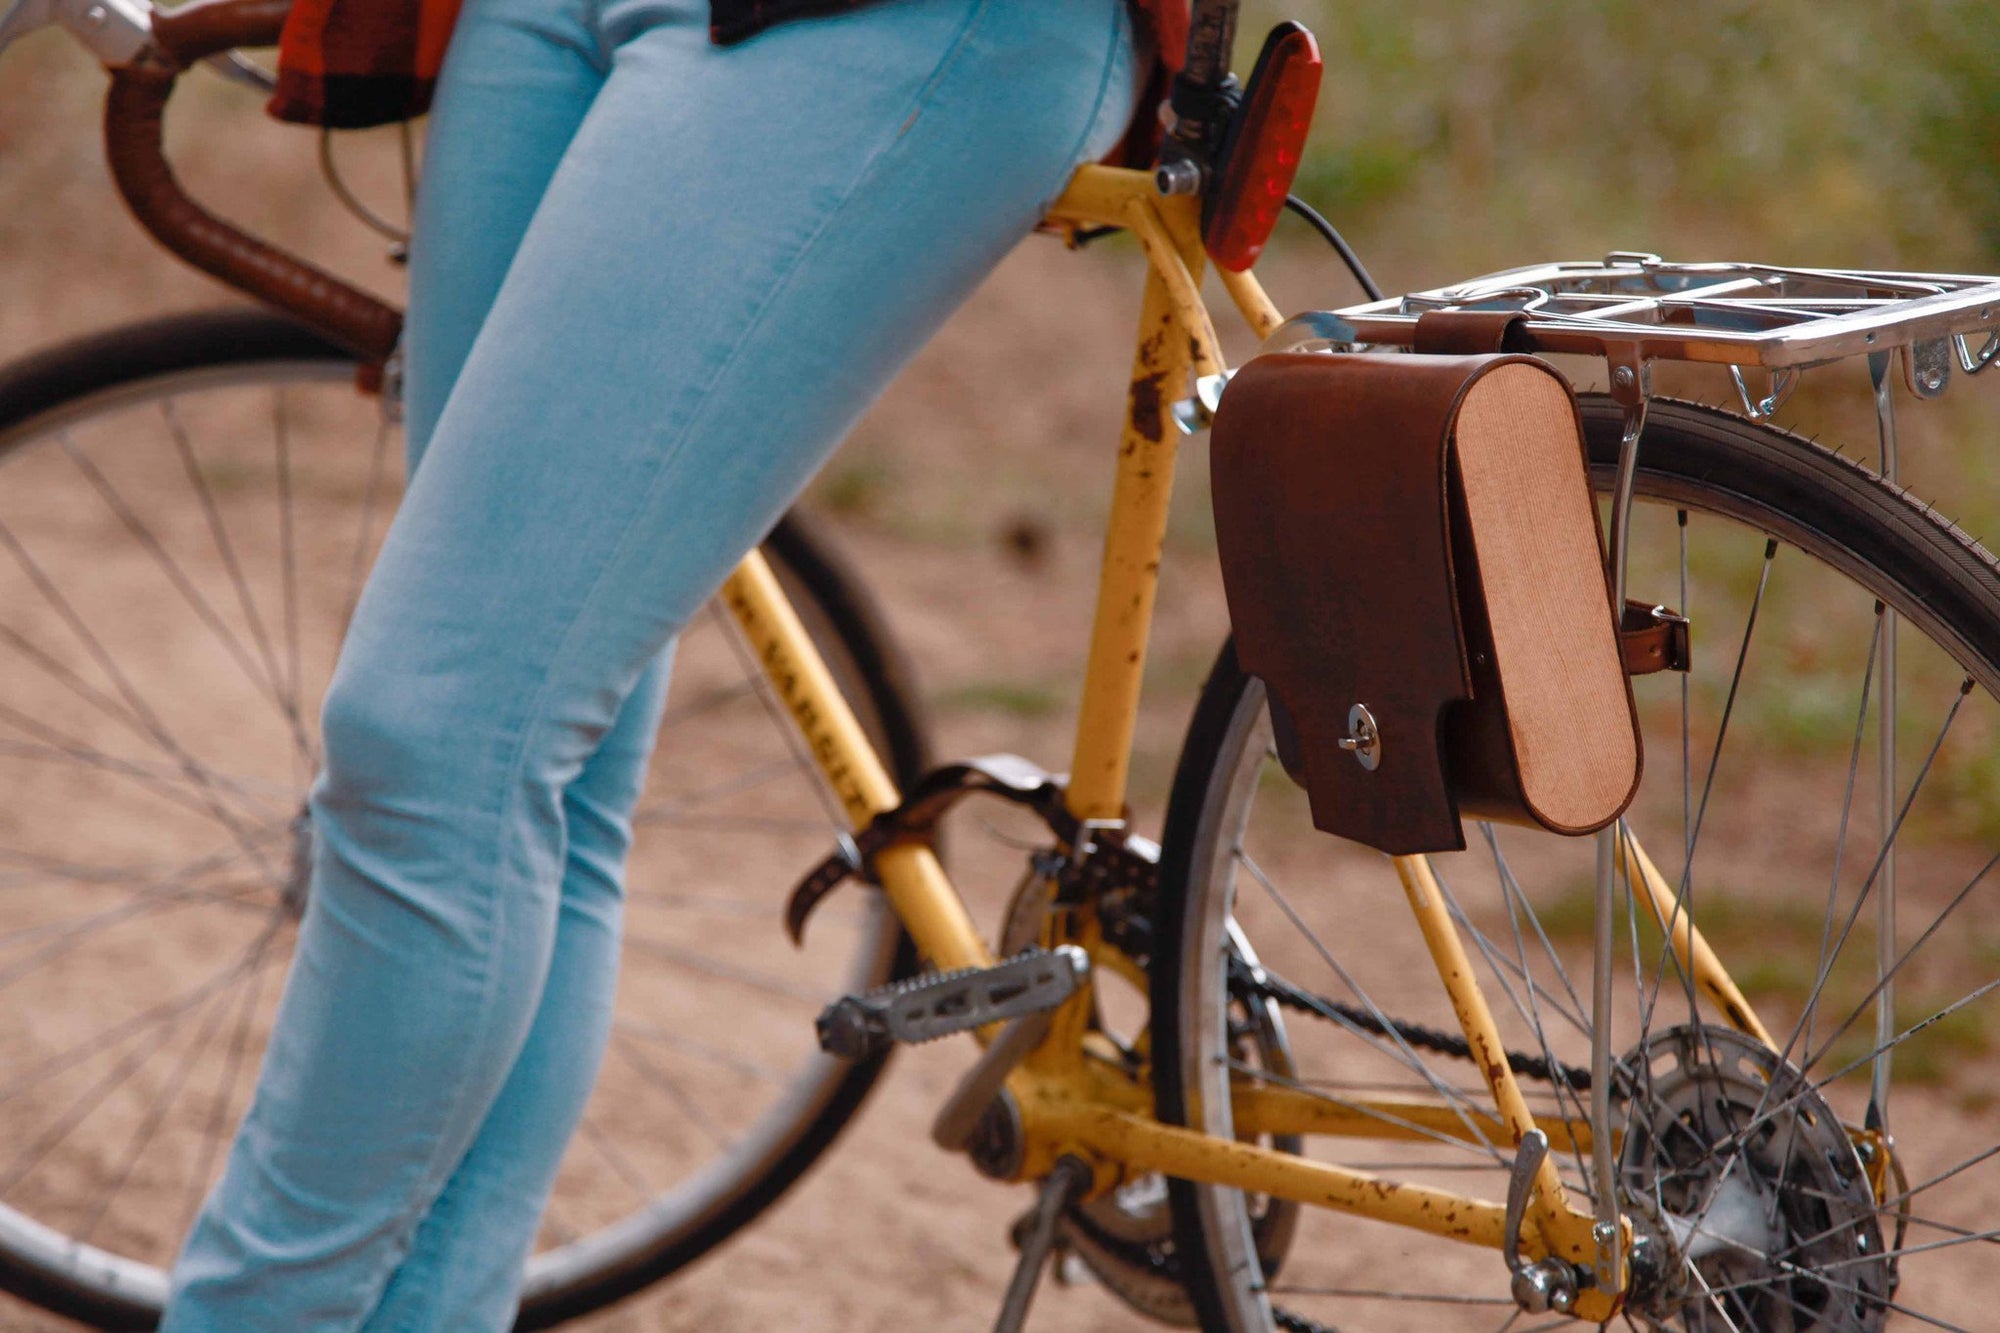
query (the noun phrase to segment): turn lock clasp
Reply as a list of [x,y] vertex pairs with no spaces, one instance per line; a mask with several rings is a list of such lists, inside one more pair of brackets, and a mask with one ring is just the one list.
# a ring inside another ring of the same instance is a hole
[[1375,719],[1365,705],[1356,702],[1350,709],[1348,717],[1349,735],[1336,741],[1339,748],[1352,754],[1365,770],[1374,771],[1379,766],[1381,751],[1381,737]]

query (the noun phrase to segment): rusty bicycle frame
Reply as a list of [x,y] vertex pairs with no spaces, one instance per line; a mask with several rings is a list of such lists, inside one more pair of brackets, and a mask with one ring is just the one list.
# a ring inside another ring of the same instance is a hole
[[[1059,227],[1128,227],[1142,244],[1148,269],[1066,798],[1078,821],[1115,821],[1121,818],[1179,435],[1169,412],[1190,378],[1222,371],[1218,340],[1199,288],[1204,261],[1197,200],[1160,196],[1149,173],[1090,165],[1079,170],[1049,219]],[[1025,1132],[1016,1179],[1042,1178],[1066,1154],[1091,1165],[1097,1192],[1136,1174],[1152,1172],[1327,1207],[1497,1251],[1503,1245],[1504,1205],[1163,1124],[1153,1117],[1148,1080],[1092,1053],[1088,987],[1064,1003],[1042,1043],[1007,1077]],[[1516,1145],[1537,1128],[1558,1148],[1591,1149],[1590,1124],[1533,1116],[1507,1062],[1495,1021],[1424,856],[1394,859],[1406,896],[1493,1100],[1493,1115],[1463,1119],[1441,1102],[1403,1101],[1341,1105],[1239,1074],[1230,1100],[1240,1134],[1398,1138],[1437,1134]],[[857,831],[900,797],[761,557],[754,552],[730,575],[722,595]],[[994,961],[936,856],[926,847],[907,845],[887,849],[874,860],[875,878],[924,956],[940,970],[990,966]],[[1732,1024],[1769,1045],[1770,1037],[1651,859],[1628,836],[1619,855],[1683,965]],[[1573,1204],[1550,1157],[1537,1169],[1522,1234],[1523,1250],[1596,1270],[1602,1256],[1593,1214]],[[1220,273],[1239,315],[1260,338],[1276,330],[1282,318],[1253,275]],[[1041,943],[1103,948],[1088,905],[1052,915]],[[1615,1314],[1625,1282],[1622,1266],[1577,1297],[1573,1315],[1599,1321]]]

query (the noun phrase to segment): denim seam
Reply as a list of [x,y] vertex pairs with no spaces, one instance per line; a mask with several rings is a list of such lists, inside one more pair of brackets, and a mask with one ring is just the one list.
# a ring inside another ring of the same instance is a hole
[[[901,119],[895,138],[872,156],[857,179],[856,188],[864,182],[882,156],[891,149],[894,142],[913,128],[931,102],[937,89],[950,74],[986,13],[991,0],[977,0],[972,9],[953,38],[946,52],[913,97],[911,110]],[[851,191],[842,200],[842,206],[853,195]]]

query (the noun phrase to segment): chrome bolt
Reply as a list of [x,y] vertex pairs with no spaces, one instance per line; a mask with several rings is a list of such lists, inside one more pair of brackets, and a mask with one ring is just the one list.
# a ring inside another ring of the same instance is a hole
[[1531,1266],[1521,1269],[1512,1276],[1512,1294],[1518,1306],[1523,1310],[1532,1314],[1546,1312],[1550,1307],[1551,1285],[1546,1274],[1536,1267]]
[[1169,196],[1194,194],[1198,192],[1202,183],[1202,172],[1197,164],[1187,158],[1161,163],[1155,173],[1156,188],[1160,194]]
[[88,24],[93,27],[100,27],[109,19],[109,11],[102,5],[92,5],[85,12],[84,16]]
[[1511,1293],[1518,1306],[1527,1313],[1534,1314],[1553,1310],[1566,1313],[1573,1308],[1577,1293],[1575,1280],[1567,1265],[1561,1261],[1552,1258],[1521,1266],[1512,1273]]
[[1629,388],[1635,383],[1635,373],[1631,366],[1625,365],[1617,366],[1613,373],[1613,383],[1620,388]]

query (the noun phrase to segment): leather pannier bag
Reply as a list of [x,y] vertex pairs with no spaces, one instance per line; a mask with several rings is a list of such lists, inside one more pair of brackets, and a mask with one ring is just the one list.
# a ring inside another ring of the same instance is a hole
[[1282,763],[1307,790],[1316,827],[1397,855],[1464,848],[1461,817],[1501,820],[1577,836],[1607,826],[1629,805],[1641,775],[1641,744],[1610,595],[1581,426],[1571,387],[1549,363],[1525,355],[1275,354],[1250,360],[1231,381],[1213,421],[1210,463],[1218,545],[1239,663],[1265,682]]

